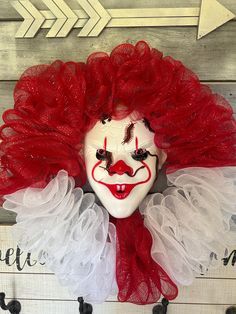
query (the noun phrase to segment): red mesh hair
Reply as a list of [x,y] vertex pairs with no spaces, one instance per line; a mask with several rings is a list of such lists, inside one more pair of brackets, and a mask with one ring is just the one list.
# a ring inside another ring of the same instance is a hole
[[152,237],[148,230],[143,223],[143,219],[139,211],[137,209],[130,217],[123,219],[117,219],[115,223],[116,227],[117,240],[116,261],[116,278],[119,291],[118,294],[118,300],[122,302],[129,302],[137,304],[148,304],[157,302],[162,294],[167,300],[172,300],[176,298],[178,293],[178,288],[165,271],[152,258],[150,254],[152,243]]
[[65,169],[70,175],[80,179],[78,184],[82,185],[86,178],[82,155],[83,140],[86,132],[93,126],[95,122],[105,116],[111,116],[116,119],[121,119],[133,111],[137,111],[140,117],[148,119],[151,127],[155,132],[155,144],[167,153],[167,172],[172,172],[180,168],[194,166],[210,167],[236,165],[235,142],[236,125],[231,107],[223,97],[212,93],[208,87],[200,83],[197,77],[180,62],[170,57],[163,57],[162,53],[149,47],[147,43],[140,41],[136,45],[122,44],[115,48],[110,55],[101,52],[90,55],[86,63],[66,62],[57,61],[49,65],[41,65],[29,68],[21,77],[14,90],[15,109],[7,110],[3,115],[4,124],[1,128],[0,133],[2,141],[0,145],[1,170],[0,177],[0,194],[4,195],[28,186],[43,186],[61,169]]

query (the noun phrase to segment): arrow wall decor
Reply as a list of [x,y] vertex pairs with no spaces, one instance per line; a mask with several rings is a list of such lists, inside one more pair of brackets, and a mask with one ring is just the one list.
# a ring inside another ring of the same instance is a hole
[[45,28],[50,29],[45,37],[66,37],[73,28],[82,28],[78,34],[79,37],[91,37],[98,36],[105,27],[131,27],[164,26],[198,26],[198,34],[197,38],[199,39],[230,20],[235,18],[236,15],[223,6],[216,0],[202,0],[200,8],[145,8],[105,9],[98,0],[76,0],[82,9],[76,10],[72,10],[64,0],[42,0],[49,10],[39,10],[28,0],[11,1],[13,6],[24,19],[15,36],[17,38],[33,38],[41,28]]

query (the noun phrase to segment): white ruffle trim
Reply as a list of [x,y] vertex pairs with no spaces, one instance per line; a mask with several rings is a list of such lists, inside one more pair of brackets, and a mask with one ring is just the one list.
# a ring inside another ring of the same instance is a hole
[[68,176],[65,171],[60,171],[56,177],[43,189],[33,188],[22,189],[12,194],[5,196],[4,208],[13,211],[17,213],[17,222],[14,231],[17,236],[19,246],[26,251],[31,251],[37,254],[39,261],[45,263],[48,268],[56,274],[62,285],[66,286],[76,296],[82,296],[88,302],[102,303],[109,295],[117,292],[115,277],[116,253],[116,235],[115,226],[109,222],[109,216],[107,211],[102,207],[94,203],[94,194],[83,194],[83,190],[79,188],[74,188],[74,179]]
[[[43,189],[29,188],[5,196],[4,209],[17,212],[17,223],[15,230],[19,245],[22,249],[36,253],[40,262],[45,262],[47,267],[55,273],[63,285],[67,286],[75,296],[83,296],[87,302],[99,303],[105,301],[108,295],[117,293],[117,287],[115,279],[116,253],[116,235],[115,226],[109,222],[108,212],[102,207],[95,204],[93,194],[83,194],[82,188],[74,188],[74,178],[68,178],[66,171],[60,171],[56,177]],[[140,210],[144,216],[144,223],[151,233],[153,240],[151,252],[153,258],[178,285],[190,285],[196,275],[204,273],[210,268],[221,264],[225,248],[236,243],[236,219],[231,218],[236,214],[236,167],[225,167],[221,168],[188,168],[180,170],[167,176],[169,186],[162,194],[158,193],[147,196],[140,206]]]
[[180,170],[168,175],[168,185],[173,186],[166,189],[162,194],[158,193],[148,196],[141,204],[140,209],[144,216],[144,221],[146,226],[152,234],[153,242],[151,253],[154,260],[163,267],[168,274],[177,284],[188,285],[193,281],[194,276],[204,273],[211,267],[217,266],[222,263],[221,258],[227,245],[235,245],[236,241],[236,220],[232,218],[236,213],[236,167],[224,167],[222,168],[188,168]]

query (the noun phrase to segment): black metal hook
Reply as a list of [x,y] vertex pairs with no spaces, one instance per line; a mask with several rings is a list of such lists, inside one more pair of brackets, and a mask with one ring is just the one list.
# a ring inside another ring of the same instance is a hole
[[230,307],[226,310],[225,314],[236,314],[236,307],[232,306]]
[[160,304],[153,307],[152,313],[155,314],[167,314],[167,309],[169,302],[167,299],[163,298],[161,302],[162,304],[161,306]]
[[[163,304],[161,306],[160,304],[153,307],[152,314],[167,314],[167,307],[169,303],[169,301],[167,299],[163,298],[161,303]],[[226,314],[236,314],[236,307],[234,306],[232,306],[228,308],[227,309],[225,313]]]
[[92,314],[93,312],[93,308],[91,304],[87,303],[85,303],[83,297],[78,297],[78,299],[77,299],[79,303],[79,313],[82,314]]
[[16,300],[11,300],[6,306],[5,299],[5,293],[1,292],[0,295],[0,308],[3,310],[7,310],[12,314],[19,314],[21,311],[21,306],[20,302]]

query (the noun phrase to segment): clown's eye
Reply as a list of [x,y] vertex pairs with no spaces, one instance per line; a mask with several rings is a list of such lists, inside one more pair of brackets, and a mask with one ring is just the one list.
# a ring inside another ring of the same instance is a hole
[[146,159],[147,159],[148,155],[148,151],[147,153],[146,149],[144,149],[140,148],[136,150],[131,154],[133,155],[131,155],[134,160],[138,161],[142,161]]
[[97,149],[96,154],[96,158],[99,160],[106,160],[107,158],[107,151],[103,149]]

